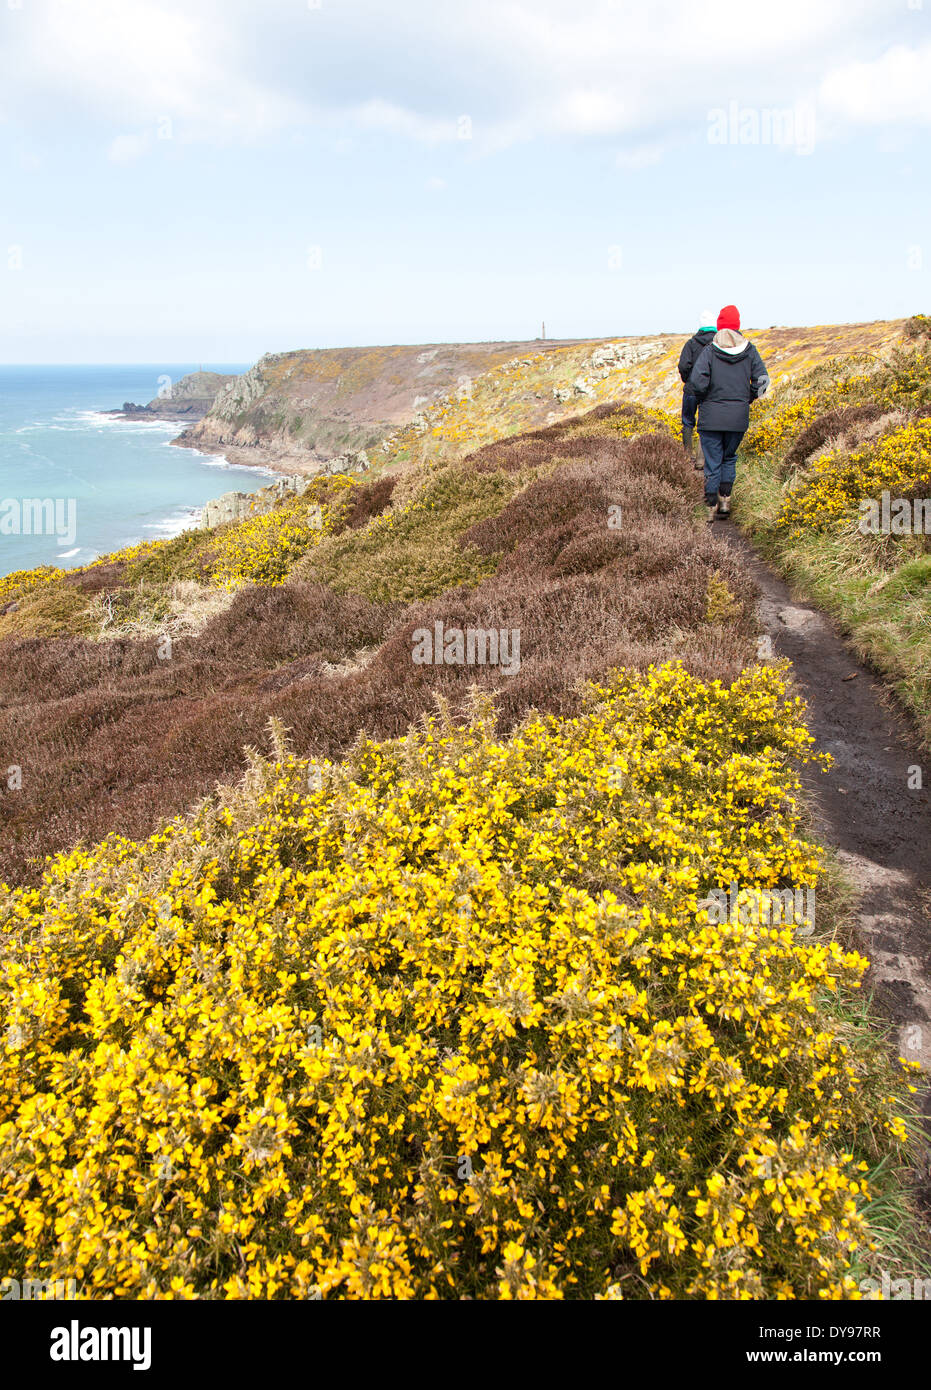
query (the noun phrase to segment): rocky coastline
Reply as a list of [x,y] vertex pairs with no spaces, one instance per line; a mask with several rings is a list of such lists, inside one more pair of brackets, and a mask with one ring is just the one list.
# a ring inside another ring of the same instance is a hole
[[222,456],[229,464],[255,469],[259,468],[286,477],[298,477],[308,480],[321,474],[364,471],[371,466],[371,459],[365,449],[352,450],[330,455],[323,455],[303,449],[288,448],[286,441],[279,446],[272,443],[233,444],[222,438],[215,440],[201,430],[195,435],[186,429],[170,442],[175,446],[193,449],[201,453]]
[[108,409],[102,412],[115,418],[130,420],[146,419],[172,421],[193,424],[203,420],[213,405],[218,394],[237,379],[237,375],[209,372],[196,372],[170,383],[154,398],[144,405],[126,400],[120,408]]

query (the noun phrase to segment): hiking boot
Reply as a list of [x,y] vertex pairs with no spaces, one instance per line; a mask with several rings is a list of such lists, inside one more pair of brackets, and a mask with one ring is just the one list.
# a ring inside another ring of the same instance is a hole
[[709,525],[713,524],[718,514],[718,510],[716,504],[706,504],[707,520]]
[[717,515],[720,519],[725,520],[729,519],[730,515],[730,506],[731,502],[730,495],[723,495],[719,493],[718,496]]

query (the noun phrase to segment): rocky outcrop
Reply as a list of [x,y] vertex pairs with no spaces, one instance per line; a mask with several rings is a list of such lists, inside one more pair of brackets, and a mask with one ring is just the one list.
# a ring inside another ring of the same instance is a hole
[[252,494],[235,491],[228,492],[206,503],[201,512],[200,529],[207,529],[232,522],[240,521],[269,512],[284,498],[303,493],[309,485],[310,478],[297,476],[286,476]]
[[259,514],[259,509],[255,508],[253,495],[237,491],[231,491],[205,503],[201,513],[200,524],[201,529],[211,529],[217,526],[243,520],[251,515]]
[[218,395],[231,386],[239,379],[235,374],[225,374],[210,372],[195,372],[169,384],[149,403],[141,405],[125,401],[122,408],[104,412],[122,418],[152,418],[193,422],[202,419],[213,406]]
[[[201,512],[200,529],[209,529],[216,526],[244,520],[270,511],[285,498],[304,493],[312,481],[312,476],[287,475],[253,493],[231,491],[207,502]],[[370,461],[363,450],[353,454],[338,455],[322,465],[318,471],[328,475],[364,471],[370,467]]]
[[606,343],[594,351],[571,386],[553,389],[553,396],[561,403],[578,396],[594,398],[595,394],[594,381],[606,379],[612,372],[630,367],[666,351],[666,343],[658,338],[646,342],[636,343]]
[[369,457],[365,449],[334,456],[326,462],[321,471],[329,475],[367,471],[371,465]]

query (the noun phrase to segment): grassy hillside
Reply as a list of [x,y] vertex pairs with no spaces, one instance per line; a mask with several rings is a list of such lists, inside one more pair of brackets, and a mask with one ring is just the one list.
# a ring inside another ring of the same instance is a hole
[[[914,1104],[901,1068],[890,1063],[881,1027],[857,1000],[867,962],[845,947],[841,894],[824,849],[812,841],[797,770],[817,755],[786,667],[758,663],[754,595],[737,559],[703,523],[695,476],[644,356],[606,373],[634,373],[647,403],[609,401],[540,428],[510,435],[541,403],[518,366],[473,384],[474,438],[399,434],[375,475],[324,477],[262,517],[131,549],[73,573],[34,571],[0,580],[0,931],[5,1030],[0,1118],[0,1246],[8,1273],[75,1279],[86,1297],[565,1298],[854,1298],[863,1277],[922,1257],[902,1174]],[[870,390],[924,391],[924,356],[881,361],[902,327],[871,326]],[[834,363],[758,411],[750,444],[763,468],[777,447],[771,436],[816,381],[835,391],[844,374]],[[771,893],[816,891],[816,922],[774,917]],[[468,660],[467,632],[501,637],[500,659]],[[821,331],[781,360],[805,361],[848,330]],[[715,916],[710,895],[735,883],[737,901]]]

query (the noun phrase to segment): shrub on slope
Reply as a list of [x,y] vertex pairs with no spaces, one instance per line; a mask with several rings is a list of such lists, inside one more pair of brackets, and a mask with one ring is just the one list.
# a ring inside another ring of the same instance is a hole
[[359,526],[386,506],[393,490],[391,480],[381,479],[362,485],[343,475],[316,478],[302,495],[286,495],[272,510],[206,530],[189,530],[169,540],[143,542],[75,570],[65,571],[51,567],[16,572],[0,579],[0,638],[81,635],[110,639],[125,618],[130,617],[135,628],[155,637],[161,635],[170,597],[183,584],[232,591],[248,583],[281,584],[299,559],[330,534]]
[[[728,690],[669,666],[588,689],[575,720],[535,716],[499,742],[490,702],[478,698],[466,728],[437,717],[393,743],[360,740],[343,767],[317,767],[280,752],[274,766],[255,758],[247,780],[137,846],[121,838],[60,857],[37,888],[14,893],[1,906],[6,1033],[0,1135],[0,1245],[9,1274],[76,1279],[83,1296],[410,1298],[732,1298],[856,1296],[851,1269],[870,1257],[865,1161],[893,1152],[903,1133],[885,1067],[866,1039],[837,1020],[831,1000],[857,986],[866,962],[829,941],[805,941],[760,917],[758,888],[817,882],[820,852],[801,836],[794,764],[812,743],[774,668],[748,669]],[[716,924],[700,906],[707,889],[735,878],[744,886],[737,913]]]
[[806,468],[787,495],[776,524],[797,538],[810,530],[827,530],[859,518],[859,503],[866,499],[879,499],[883,490],[900,499],[931,498],[931,419],[925,418],[891,429],[876,443],[848,452],[842,449],[824,454]]

